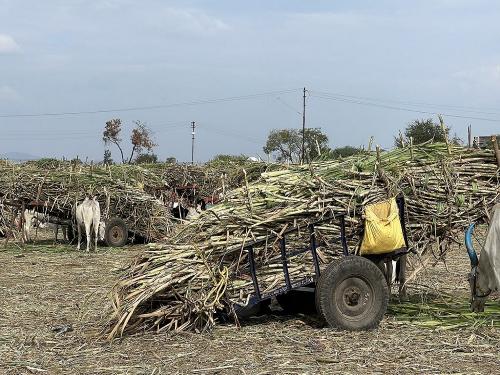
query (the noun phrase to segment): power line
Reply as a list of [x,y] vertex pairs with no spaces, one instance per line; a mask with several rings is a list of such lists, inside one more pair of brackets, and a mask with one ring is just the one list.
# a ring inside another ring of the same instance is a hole
[[292,111],[302,117],[302,113],[292,106],[284,101],[278,96],[277,98],[276,96],[276,100],[281,104],[292,110]]
[[[78,139],[83,138],[88,139],[101,137],[100,130],[96,130],[92,132],[87,131],[83,132],[64,132],[58,131],[55,133],[51,133],[46,131],[42,132],[29,132],[27,135],[23,129],[23,134],[9,134],[3,133],[1,139],[2,140],[57,140],[74,139],[77,137]],[[185,126],[185,121],[182,122],[172,123],[165,125],[156,125],[153,127],[162,127],[158,130],[154,130],[154,134],[158,134],[162,133],[166,131],[172,131],[172,129],[179,129]]]
[[219,135],[236,139],[243,140],[260,146],[263,144],[262,143],[259,139],[248,136],[238,133],[231,132],[220,128],[216,128],[212,126],[211,126],[203,128],[204,127],[198,129],[204,131],[211,133],[214,133]]
[[491,111],[492,108],[484,107],[479,107],[463,106],[444,104],[440,104],[424,102],[388,99],[360,96],[349,95],[340,93],[335,93],[320,91],[312,91],[312,93],[319,94],[319,96],[326,96],[336,98],[356,99],[357,100],[376,102],[383,103],[393,103],[406,105],[413,106],[419,106],[441,108],[447,108],[452,110],[456,110],[462,112],[466,112],[482,114],[493,115],[500,115],[500,112],[496,111]]
[[312,97],[314,97],[325,100],[329,100],[361,105],[388,109],[395,110],[404,111],[423,114],[434,115],[441,115],[449,117],[467,119],[483,121],[496,122],[500,122],[500,119],[489,118],[470,116],[458,115],[454,114],[421,110],[401,107],[397,106],[387,105],[359,100],[340,98],[331,97],[323,95],[311,94]]
[[204,99],[177,103],[142,106],[107,109],[103,109],[84,111],[49,112],[41,113],[2,114],[0,114],[0,118],[16,118],[39,117],[69,116],[73,116],[93,114],[119,112],[124,112],[146,110],[167,108],[185,106],[191,106],[235,101],[257,99],[264,97],[295,92],[299,89],[290,89],[288,90],[271,91],[246,95],[202,100]]

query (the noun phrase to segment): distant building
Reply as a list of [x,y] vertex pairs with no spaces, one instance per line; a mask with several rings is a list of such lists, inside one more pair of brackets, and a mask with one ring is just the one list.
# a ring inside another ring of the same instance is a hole
[[[478,148],[486,148],[490,147],[491,143],[491,136],[475,136],[473,140],[473,147]],[[499,140],[500,139],[500,135],[497,135],[497,140]]]

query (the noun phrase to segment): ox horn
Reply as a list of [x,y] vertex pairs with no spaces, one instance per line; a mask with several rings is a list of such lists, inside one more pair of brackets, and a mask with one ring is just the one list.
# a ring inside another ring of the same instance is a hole
[[471,266],[474,267],[478,266],[479,262],[476,251],[474,250],[472,240],[472,235],[474,230],[475,224],[476,223],[471,223],[473,224],[470,224],[465,234],[465,245],[471,262]]

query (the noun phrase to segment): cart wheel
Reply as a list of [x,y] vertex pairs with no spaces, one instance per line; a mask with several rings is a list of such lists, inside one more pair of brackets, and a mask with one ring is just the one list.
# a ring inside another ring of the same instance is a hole
[[127,244],[128,238],[128,230],[127,226],[123,220],[119,218],[113,218],[106,222],[104,239],[107,245],[111,247],[122,247]]
[[276,296],[277,301],[282,309],[287,313],[295,314],[296,313],[315,313],[315,306],[314,293],[306,291],[297,291],[293,290],[284,294]]
[[382,319],[386,311],[389,298],[389,292],[385,278],[376,264],[360,256],[350,256],[345,258],[333,267],[328,267],[321,276],[317,288],[319,310],[328,324],[332,327],[348,330],[366,330],[376,328]]
[[323,288],[322,286],[322,282],[325,278],[322,277],[324,273],[333,272],[328,270],[336,267],[340,262],[344,260],[343,256],[342,258],[337,258],[332,261],[325,269],[321,274],[318,280],[317,281],[315,291],[315,305],[317,313],[321,316],[323,316],[323,314],[321,310],[320,298],[320,294],[318,291]]

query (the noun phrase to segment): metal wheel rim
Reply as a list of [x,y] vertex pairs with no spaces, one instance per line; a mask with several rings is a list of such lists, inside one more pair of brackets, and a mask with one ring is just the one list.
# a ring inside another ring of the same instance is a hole
[[345,279],[339,284],[334,293],[333,302],[338,310],[346,320],[356,321],[362,319],[372,308],[374,304],[374,292],[372,286],[363,278],[358,276],[354,276]]
[[110,230],[110,238],[112,243],[120,243],[124,238],[124,234],[122,228],[119,226],[113,226]]

